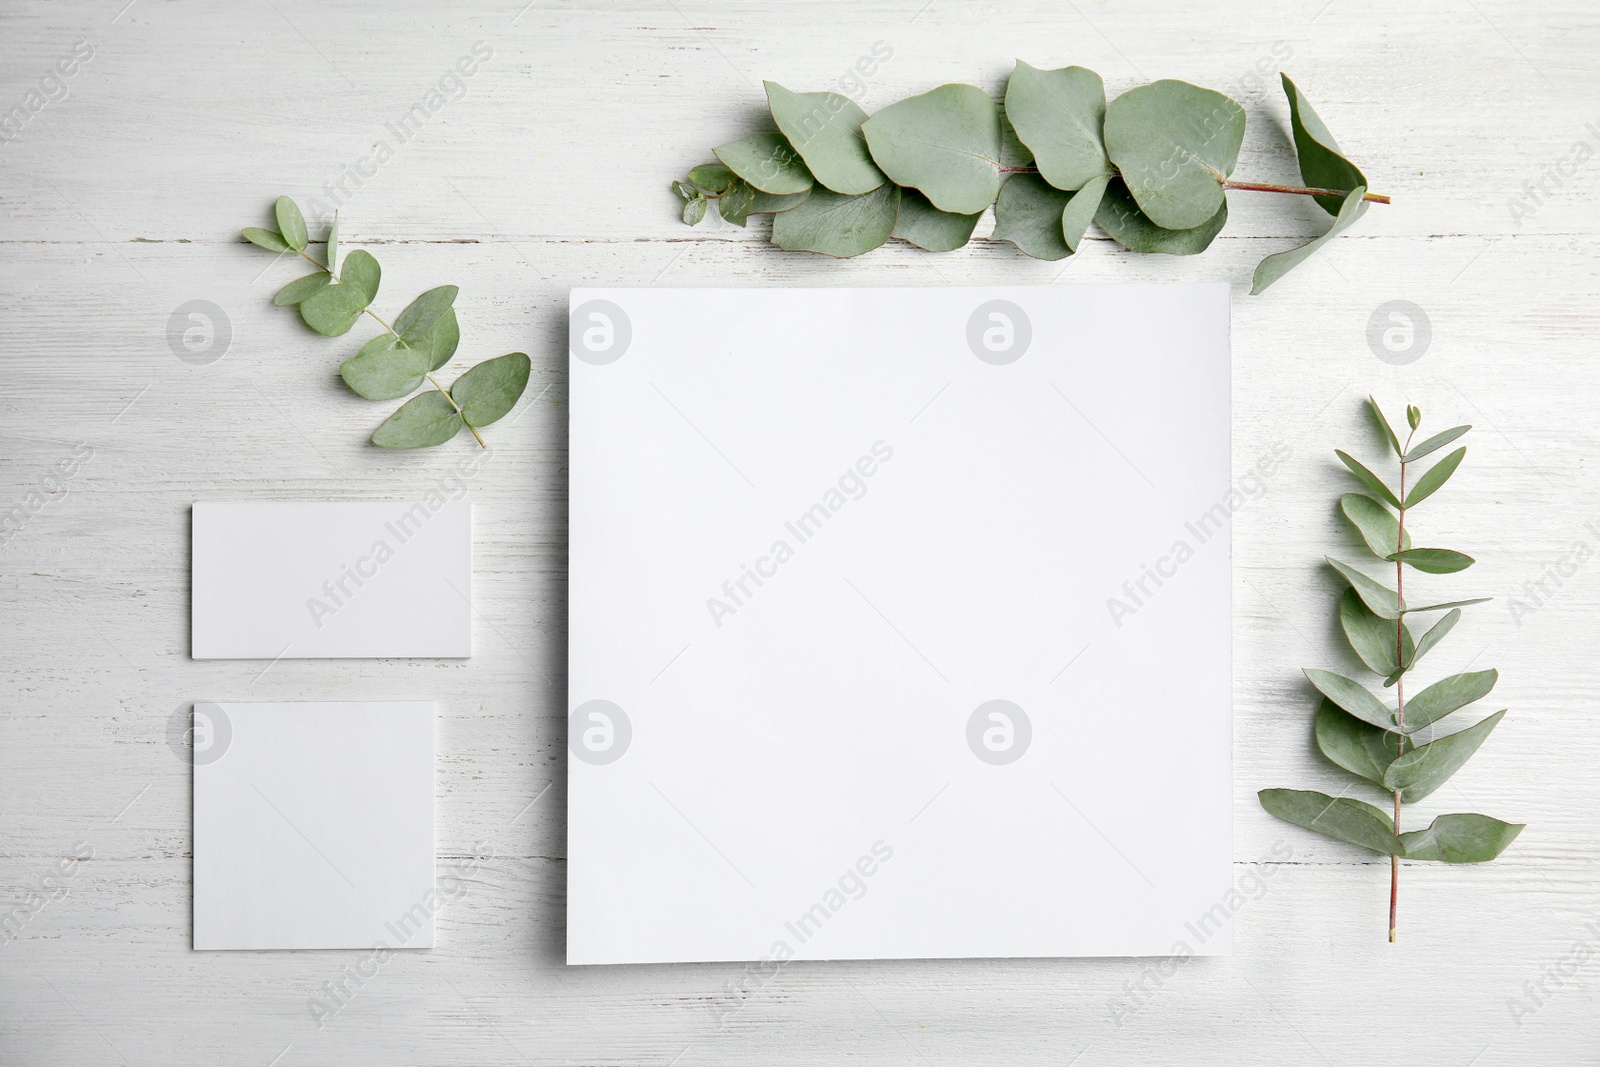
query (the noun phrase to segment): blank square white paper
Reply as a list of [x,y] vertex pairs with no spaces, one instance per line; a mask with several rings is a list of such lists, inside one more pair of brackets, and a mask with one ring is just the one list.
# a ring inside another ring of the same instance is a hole
[[440,899],[435,891],[434,785],[434,703],[421,701],[381,702],[195,703],[193,794],[194,849],[193,942],[195,949],[432,948]]
[[400,502],[197,502],[192,509],[191,648],[194,659],[418,657],[461,658],[471,657],[472,504],[433,493],[425,500]]
[[1240,498],[1230,487],[1228,290],[1219,284],[982,289],[576,290],[571,295],[571,369],[568,962],[575,963],[872,958],[1216,954],[1230,951],[1231,877],[1229,514]]

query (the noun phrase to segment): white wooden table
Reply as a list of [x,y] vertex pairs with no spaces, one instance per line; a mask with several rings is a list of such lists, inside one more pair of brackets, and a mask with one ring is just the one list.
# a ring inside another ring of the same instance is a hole
[[[1592,694],[1600,577],[1600,492],[1595,483],[1600,205],[1600,10],[1584,0],[1246,3],[661,2],[348,6],[269,0],[237,5],[99,0],[77,5],[13,1],[0,12],[0,106],[19,104],[83,40],[92,51],[0,150],[0,319],[6,372],[0,380],[0,504],[40,503],[0,549],[0,900],[10,916],[0,958],[0,1061],[6,1064],[1083,1063],[1571,1064],[1600,1062],[1599,733]],[[1234,283],[1236,473],[1285,444],[1293,454],[1235,521],[1235,852],[1241,887],[1236,956],[1204,961],[1067,960],[794,964],[765,984],[733,965],[576,969],[564,966],[565,292],[578,283],[917,285],[1200,279]],[[760,122],[762,77],[809,89],[834,86],[877,41],[893,51],[865,89],[867,109],[954,79],[998,90],[1013,58],[1097,68],[1113,92],[1162,76],[1233,90],[1252,116],[1239,176],[1294,180],[1276,71],[1291,71],[1378,190],[1396,199],[1262,298],[1244,295],[1255,261],[1324,225],[1310,203],[1238,193],[1227,232],[1202,258],[1133,257],[1102,239],[1065,264],[1036,263],[987,240],[948,256],[891,247],[847,263],[779,252],[764,241],[768,223],[680,225],[667,182]],[[392,455],[364,443],[388,407],[353,398],[333,374],[353,345],[316,338],[269,298],[293,272],[236,237],[282,191],[308,201],[340,182],[344,240],[381,256],[387,311],[432,284],[461,285],[462,365],[518,348],[534,356],[534,381],[515,419],[488,430],[494,456],[477,476],[478,656],[467,662],[194,662],[188,658],[188,506],[199,497],[384,498],[417,494],[473,446]],[[1348,543],[1332,504],[1346,485],[1331,448],[1374,449],[1357,404],[1371,390],[1394,409],[1409,397],[1438,425],[1476,423],[1468,463],[1426,518],[1432,540],[1480,557],[1449,589],[1499,598],[1469,614],[1434,666],[1498,665],[1508,718],[1478,757],[1413,817],[1474,809],[1530,824],[1505,858],[1484,868],[1405,865],[1398,945],[1384,941],[1388,864],[1266,817],[1253,796],[1263,786],[1341,789],[1346,780],[1312,753],[1302,665],[1335,665],[1334,579],[1318,560]],[[369,967],[364,953],[216,953],[190,951],[190,772],[171,739],[191,699],[338,699],[392,695],[440,698],[439,870],[493,854],[441,916],[439,948]],[[1395,299],[1424,309],[1432,343],[1407,366],[1375,357],[1368,317]],[[216,304],[214,363],[183,361],[169,344],[169,318],[192,300]],[[477,41],[493,53],[457,91],[446,76]],[[398,123],[444,79],[443,103],[399,138]],[[349,991],[320,1029],[309,1005],[331,982]]]

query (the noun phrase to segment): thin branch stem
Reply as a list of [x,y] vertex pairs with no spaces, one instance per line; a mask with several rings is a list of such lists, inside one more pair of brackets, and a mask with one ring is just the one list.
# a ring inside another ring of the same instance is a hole
[[[1347,191],[1310,187],[1290,186],[1267,183],[1243,182],[1224,179],[1221,183],[1225,188],[1249,191],[1259,191],[1342,199],[1347,195]],[[1385,204],[1392,204],[1391,196],[1368,192],[1363,197],[1363,201]]]
[[[1400,610],[1396,620],[1396,642],[1395,651],[1397,671],[1396,688],[1398,705],[1396,715],[1397,737],[1397,755],[1404,755],[1406,740],[1404,729],[1405,719],[1404,675],[1406,667],[1404,660],[1403,639],[1405,631],[1403,585],[1404,561],[1396,560],[1396,593]],[[1416,432],[1413,428],[1407,438],[1400,464],[1396,553],[1403,552],[1405,535],[1406,463],[1404,455],[1409,449]],[[1389,914],[1389,942],[1396,941],[1399,857],[1391,854],[1391,887]],[[1393,794],[1394,833],[1399,837],[1402,803],[1402,791],[1397,789]]]

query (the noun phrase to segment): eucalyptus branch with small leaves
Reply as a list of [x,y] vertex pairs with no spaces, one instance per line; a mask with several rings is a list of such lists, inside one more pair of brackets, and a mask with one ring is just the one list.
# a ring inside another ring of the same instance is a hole
[[795,92],[773,82],[764,83],[775,128],[714,149],[717,162],[699,165],[673,184],[685,224],[699,224],[714,201],[723,219],[743,227],[751,214],[773,213],[772,241],[781,248],[851,258],[898,238],[928,251],[951,251],[967,244],[982,213],[994,206],[994,239],[1008,241],[1033,258],[1058,261],[1079,251],[1091,220],[1129,251],[1189,255],[1204,251],[1226,223],[1228,190],[1310,196],[1334,220],[1326,233],[1299,247],[1267,256],[1256,268],[1251,293],[1260,293],[1388,196],[1371,193],[1363,172],[1344,155],[1324,123],[1287,74],[1282,77],[1303,186],[1232,179],[1247,123],[1244,108],[1225,94],[1177,80],[1163,80],[1129,90],[1107,103],[1102,77],[1083,67],[1041,70],[1018,60],[1000,105],[972,84],[948,84],[888,106],[869,117],[854,100],[834,92]]
[[454,303],[459,291],[455,285],[439,286],[420,295],[390,324],[371,309],[382,277],[377,259],[363,249],[352,250],[338,265],[337,215],[329,225],[323,264],[306,252],[310,240],[303,214],[292,198],[280,196],[273,207],[278,230],[248,227],[241,232],[246,240],[273,253],[295,253],[317,269],[287,284],[273,298],[276,305],[297,307],[305,324],[329,338],[345,335],[364,314],[385,330],[340,365],[340,376],[355,393],[369,400],[390,400],[415,393],[426,384],[432,388],[409,399],[372,434],[371,441],[380,447],[402,449],[430,447],[449,441],[465,426],[482,448],[487,446],[478,430],[507,415],[525,390],[532,368],[528,355],[516,352],[485,361],[468,370],[447,389],[433,375],[454,356],[461,338]]
[[[1277,817],[1333,838],[1390,856],[1389,941],[1395,941],[1400,859],[1476,864],[1497,858],[1525,827],[1478,814],[1441,814],[1425,829],[1400,833],[1402,804],[1421,800],[1439,787],[1473,755],[1507,712],[1502,709],[1461,730],[1442,734],[1436,725],[1446,716],[1487,696],[1499,677],[1495,669],[1449,675],[1406,698],[1406,678],[1423,656],[1437,645],[1462,617],[1461,609],[1489,598],[1415,605],[1405,597],[1406,567],[1428,574],[1454,574],[1474,564],[1474,558],[1452,549],[1414,547],[1407,524],[1411,510],[1441,488],[1461,464],[1467,448],[1458,447],[1406,485],[1416,463],[1465,435],[1471,426],[1455,426],[1413,444],[1423,418],[1418,407],[1406,407],[1408,433],[1403,443],[1375,401],[1369,398],[1370,409],[1399,466],[1397,490],[1344,450],[1335,454],[1368,492],[1342,495],[1339,507],[1373,557],[1394,566],[1393,590],[1350,564],[1330,558],[1326,561],[1349,584],[1338,606],[1341,628],[1358,659],[1396,693],[1394,709],[1357,680],[1327,670],[1305,669],[1306,678],[1323,697],[1313,727],[1318,748],[1332,763],[1383,790],[1392,802],[1392,814],[1359,799],[1288,789],[1266,789],[1257,794],[1264,809]],[[1409,629],[1407,616],[1446,612],[1417,639]]]

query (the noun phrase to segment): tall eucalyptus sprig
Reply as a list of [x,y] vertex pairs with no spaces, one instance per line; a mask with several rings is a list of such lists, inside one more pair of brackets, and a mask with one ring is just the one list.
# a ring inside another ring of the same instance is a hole
[[278,230],[248,227],[241,232],[249,242],[278,254],[293,252],[317,269],[287,284],[273,298],[278,306],[298,306],[302,320],[315,331],[329,337],[345,335],[364,314],[385,330],[340,365],[340,375],[352,391],[369,400],[388,400],[410,395],[425,385],[432,387],[402,404],[370,437],[375,446],[400,449],[431,447],[449,441],[465,426],[481,447],[488,447],[478,431],[509,413],[524,391],[532,369],[528,355],[518,352],[487,360],[466,371],[448,390],[432,375],[453,357],[461,337],[453,303],[459,291],[455,285],[439,286],[420,295],[390,324],[371,309],[382,277],[377,259],[363,249],[352,250],[338,265],[337,215],[329,225],[325,244],[325,264],[307,253],[309,239],[303,214],[292,198],[280,196],[273,207]]
[[1261,292],[1358,219],[1372,202],[1388,204],[1390,197],[1368,192],[1367,178],[1342,152],[1315,110],[1286,74],[1282,78],[1303,186],[1232,179],[1247,122],[1243,107],[1222,93],[1174,79],[1130,89],[1108,103],[1101,76],[1080,66],[1045,71],[1018,60],[1000,105],[975,85],[949,84],[887,106],[870,117],[852,99],[834,92],[796,92],[767,81],[767,103],[775,127],[713,150],[717,161],[697,166],[673,185],[686,224],[701,223],[713,201],[724,219],[743,227],[751,214],[773,213],[773,242],[783,248],[843,257],[856,256],[897,238],[929,251],[950,251],[967,244],[982,213],[995,207],[994,239],[1011,242],[1034,259],[1058,260],[1078,252],[1091,220],[1130,251],[1190,255],[1204,251],[1227,221],[1227,191],[1257,191],[1309,196],[1334,220],[1327,232],[1300,247],[1269,255],[1255,269],[1252,293]]
[[[1375,400],[1368,398],[1371,411],[1399,467],[1397,490],[1344,450],[1335,454],[1368,492],[1342,495],[1339,507],[1373,557],[1394,566],[1393,590],[1354,566],[1328,557],[1327,561],[1349,585],[1339,603],[1340,624],[1355,655],[1396,694],[1394,709],[1357,680],[1327,670],[1305,669],[1305,676],[1323,697],[1314,725],[1317,747],[1332,763],[1389,793],[1393,815],[1364,801],[1309,791],[1269,788],[1258,793],[1262,807],[1277,817],[1325,835],[1390,856],[1389,941],[1395,941],[1400,859],[1471,863],[1496,859],[1525,827],[1478,814],[1439,815],[1426,829],[1400,833],[1402,804],[1421,800],[1440,786],[1471,757],[1507,712],[1500,710],[1463,729],[1444,734],[1436,725],[1446,716],[1488,695],[1499,677],[1495,669],[1449,675],[1406,698],[1406,677],[1461,619],[1461,609],[1489,598],[1421,604],[1405,598],[1405,568],[1434,575],[1466,570],[1474,558],[1452,549],[1414,547],[1407,524],[1410,511],[1441,488],[1464,460],[1465,446],[1450,452],[1406,486],[1416,463],[1467,434],[1471,426],[1455,426],[1413,444],[1423,416],[1414,405],[1405,409],[1409,432],[1402,443]],[[1413,636],[1407,618],[1444,612],[1418,639]]]

